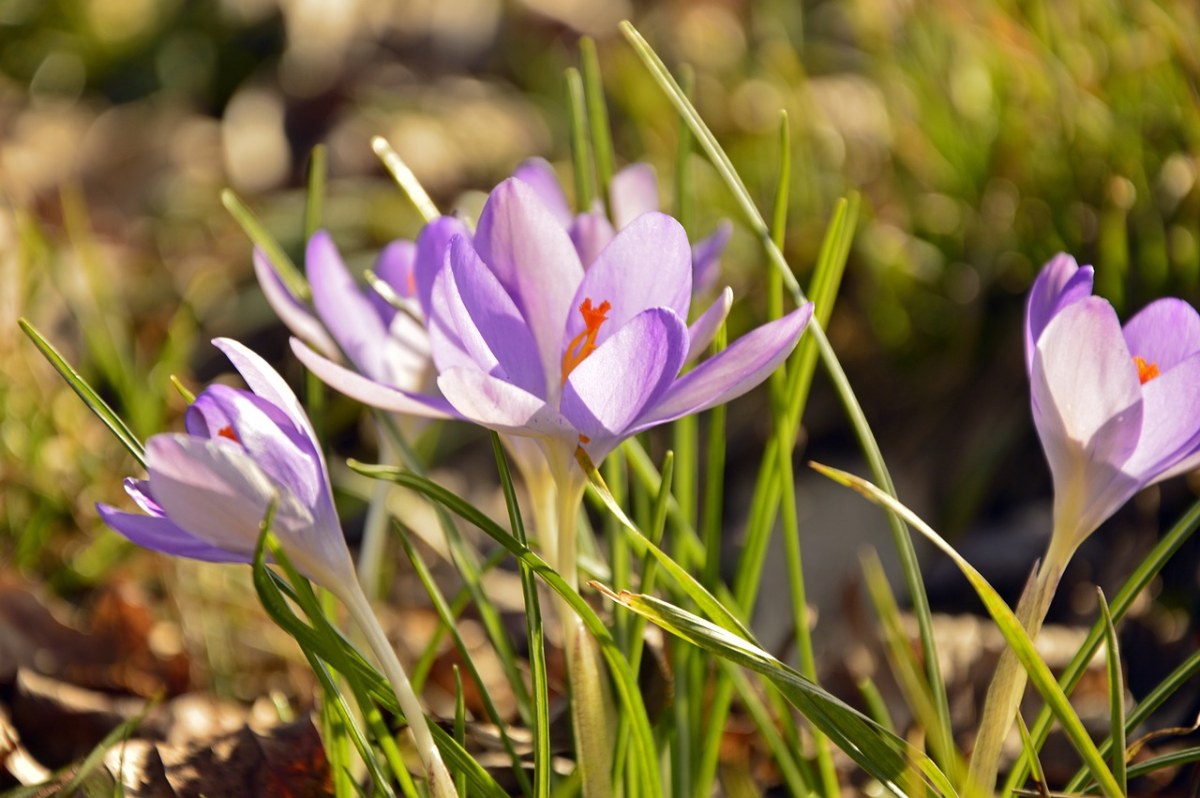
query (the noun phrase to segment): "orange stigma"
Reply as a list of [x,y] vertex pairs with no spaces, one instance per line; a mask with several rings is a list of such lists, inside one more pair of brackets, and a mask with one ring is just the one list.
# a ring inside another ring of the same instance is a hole
[[218,430],[217,435],[228,439],[240,444],[241,442],[237,435],[231,426],[224,426]]
[[604,301],[597,307],[593,307],[591,299],[587,297],[578,309],[584,320],[585,329],[571,340],[567,347],[562,359],[562,383],[564,384],[572,371],[596,349],[595,339],[603,322],[607,320],[607,313],[612,309],[609,301]]
[[1157,364],[1148,362],[1139,356],[1134,356],[1133,360],[1137,368],[1139,380],[1142,385],[1160,376],[1160,371]]
[[409,272],[407,279],[407,285],[409,296],[416,296],[415,270]]

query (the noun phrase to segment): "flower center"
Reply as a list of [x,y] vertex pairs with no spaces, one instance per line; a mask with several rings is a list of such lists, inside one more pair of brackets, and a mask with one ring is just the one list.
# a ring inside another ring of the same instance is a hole
[[597,307],[593,307],[590,297],[585,299],[578,309],[584,320],[585,329],[572,339],[566,348],[562,360],[562,383],[564,384],[572,371],[596,349],[595,339],[603,322],[607,320],[607,314],[611,308],[610,302],[605,300]]
[[231,426],[225,426],[218,430],[217,435],[228,439],[240,444],[241,442],[237,435]]
[[1144,385],[1151,380],[1160,376],[1160,371],[1156,363],[1148,362],[1139,356],[1134,356],[1133,360],[1137,368],[1140,383]]

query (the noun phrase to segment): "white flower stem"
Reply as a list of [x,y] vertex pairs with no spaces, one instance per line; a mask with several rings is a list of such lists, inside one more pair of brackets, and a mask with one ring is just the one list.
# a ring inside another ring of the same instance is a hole
[[362,630],[370,646],[376,655],[404,713],[420,759],[426,773],[431,795],[435,798],[457,798],[458,794],[430,731],[422,706],[395,652],[371,608],[366,595],[356,582],[339,591],[339,597],[346,605],[350,613]]

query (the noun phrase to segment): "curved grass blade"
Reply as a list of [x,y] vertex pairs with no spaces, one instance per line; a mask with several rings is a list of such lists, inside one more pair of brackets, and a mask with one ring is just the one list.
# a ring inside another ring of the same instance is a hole
[[595,196],[595,188],[589,146],[583,80],[578,70],[571,67],[565,70],[565,75],[570,113],[570,143],[572,158],[575,189],[575,204],[577,212],[582,213],[589,209]]
[[1016,615],[977,570],[918,516],[886,492],[865,480],[840,470],[813,463],[813,468],[835,482],[855,490],[873,503],[886,508],[897,514],[952,559],[974,588],[1008,644],[1028,673],[1030,681],[1042,695],[1104,793],[1112,798],[1120,798],[1125,795],[1047,665],[1038,655],[1033,644]]
[[941,795],[952,796],[957,794],[944,775],[928,757],[757,646],[709,621],[655,597],[627,592],[617,594],[597,583],[592,584],[609,599],[646,618],[677,637],[730,661],[760,673],[772,682],[795,708],[870,775],[894,791],[901,792],[898,780],[903,778],[911,762]]
[[1109,607],[1101,589],[1096,587],[1102,619],[1105,625],[1105,640],[1110,712],[1110,720],[1112,747],[1113,774],[1123,795],[1127,793],[1125,716],[1124,699],[1124,684],[1117,636]]
[[306,279],[290,257],[254,214],[231,189],[224,189],[221,194],[222,204],[238,223],[254,245],[264,252],[275,271],[293,296],[302,303],[311,300],[311,293]]
[[1050,798],[1045,774],[1031,739],[1028,728],[1021,715],[1017,712],[1016,723],[1021,737],[1023,748],[1028,756],[1030,756],[1032,764],[1032,775],[1040,798]]
[[410,200],[426,222],[430,222],[440,217],[440,212],[412,171],[399,155],[382,136],[374,136],[371,141],[372,149],[380,159],[401,189]]
[[21,329],[31,340],[41,353],[93,413],[104,423],[142,468],[146,468],[145,452],[143,444],[119,416],[71,365],[62,356],[52,344],[25,318],[20,318],[17,323]]
[[583,81],[583,90],[590,132],[590,140],[597,181],[607,215],[612,219],[612,212],[609,188],[614,172],[614,159],[609,120],[604,94],[601,72],[595,42],[590,36],[582,36],[579,42],[580,62]]
[[630,719],[631,743],[638,758],[637,769],[641,777],[637,795],[649,798],[662,798],[662,785],[658,777],[657,753],[647,713],[639,691],[636,678],[608,629],[580,594],[576,591],[538,555],[469,503],[427,478],[397,468],[370,465],[351,460],[347,462],[352,469],[372,478],[389,480],[414,490],[474,525],[509,551],[535,573],[571,607],[598,642],[612,674],[614,686],[627,711],[624,715]]

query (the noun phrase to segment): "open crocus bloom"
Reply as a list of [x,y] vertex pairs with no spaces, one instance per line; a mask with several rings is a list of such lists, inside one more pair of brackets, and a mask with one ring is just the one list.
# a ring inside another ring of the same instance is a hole
[[445,259],[435,271],[432,262],[417,258],[414,279],[424,315],[442,397],[433,398],[390,387],[339,366],[297,340],[292,345],[302,361],[329,385],[367,404],[399,412],[460,417],[512,436],[535,438],[560,477],[578,445],[597,463],[625,437],[653,426],[724,403],[758,385],[794,348],[812,313],[809,304],[740,338],[724,351],[680,377],[682,366],[703,351],[727,315],[732,295],[727,291],[688,328],[692,288],[692,252],[682,227],[671,217],[655,212],[642,214],[617,233],[586,270],[566,229],[527,181],[511,177],[492,191],[473,237],[453,235]]
[[1200,466],[1200,317],[1190,305],[1178,299],[1162,299],[1149,304],[1122,327],[1113,308],[1105,300],[1091,296],[1092,269],[1078,267],[1073,259],[1062,254],[1047,264],[1031,291],[1027,311],[1026,338],[1034,420],[1052,472],[1055,491],[1055,535],[1052,543],[1067,554],[1141,488]]
[[273,500],[276,506],[273,530],[290,559],[307,576],[331,589],[355,582],[354,570],[333,503],[324,459],[307,416],[285,381],[255,353],[231,339],[217,339],[213,343],[229,357],[252,391],[245,391],[218,384],[205,389],[186,412],[186,434],[162,434],[151,437],[146,444],[148,480],[126,479],[125,489],[145,514],[123,512],[102,503],[97,507],[104,522],[133,542],[167,554],[214,562],[251,562],[265,514]]
[[[659,211],[658,184],[653,166],[645,163],[632,164],[617,172],[610,181],[609,192],[613,218],[611,222],[601,209],[596,209],[572,216],[568,202],[551,165],[541,157],[525,160],[512,174],[532,187],[552,215],[567,229],[584,268],[588,269],[618,230],[622,230],[643,214]],[[719,274],[719,260],[732,232],[732,224],[724,219],[712,234],[692,246],[692,285],[694,294],[704,294],[715,285]]]

